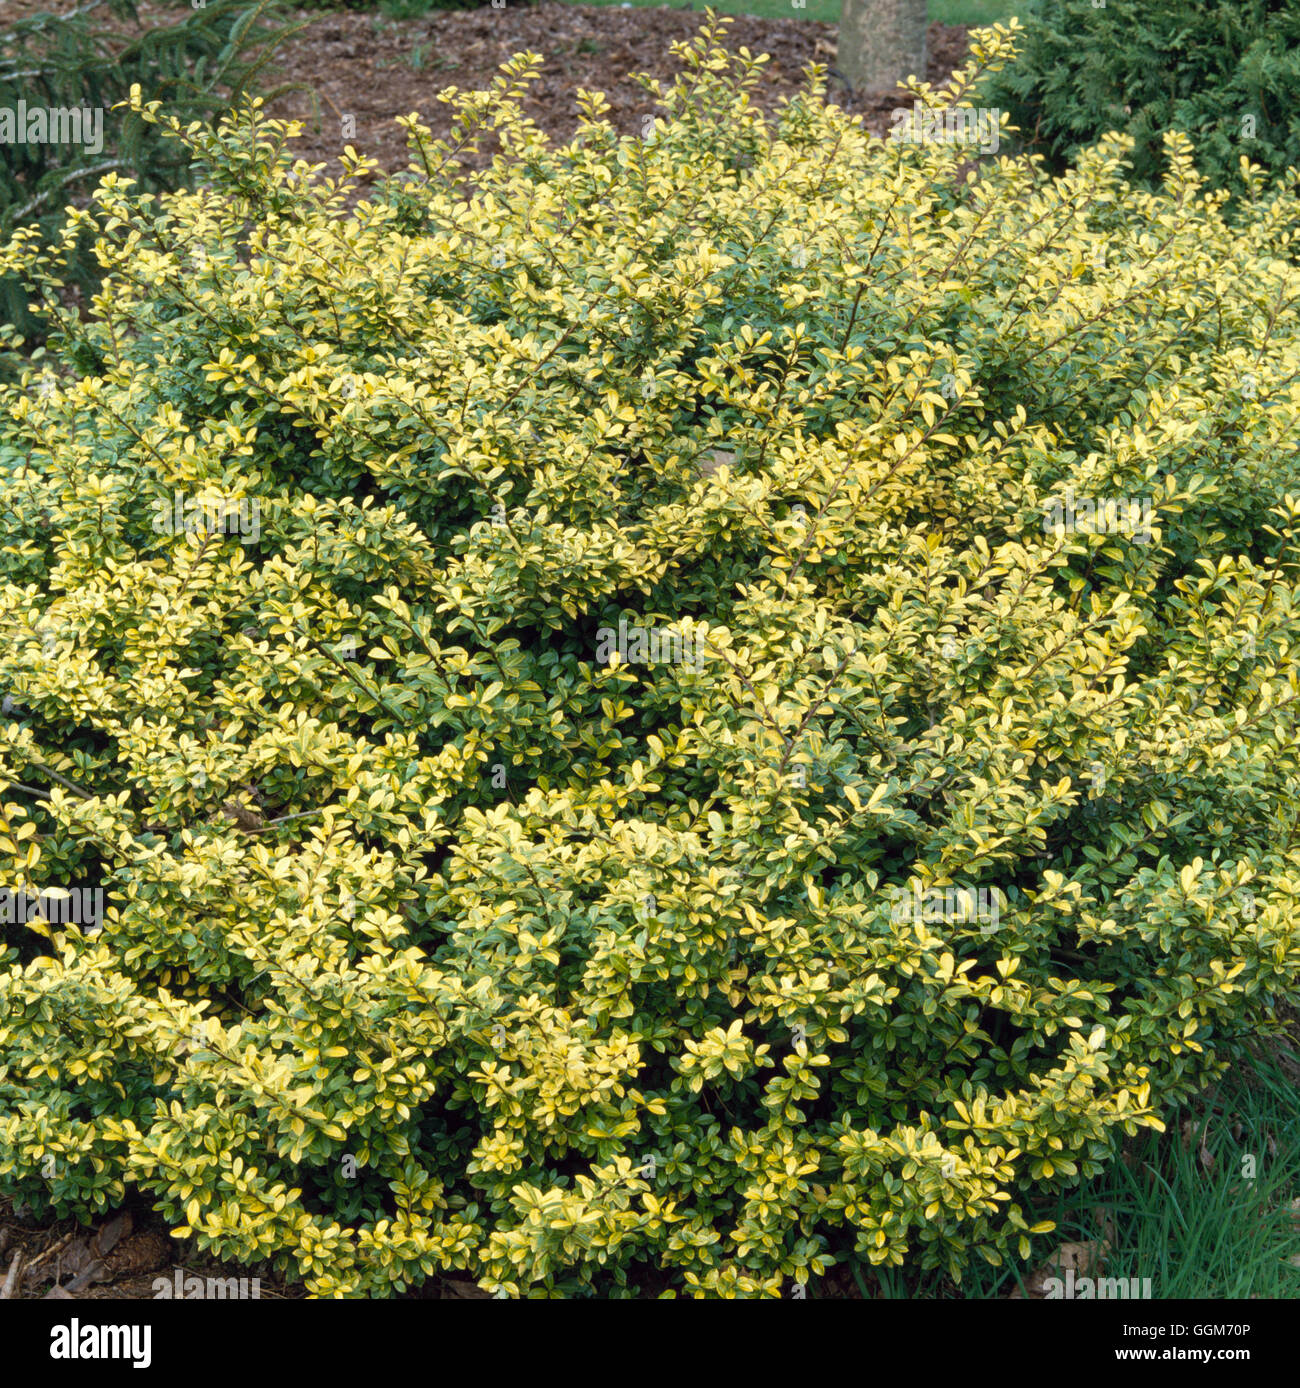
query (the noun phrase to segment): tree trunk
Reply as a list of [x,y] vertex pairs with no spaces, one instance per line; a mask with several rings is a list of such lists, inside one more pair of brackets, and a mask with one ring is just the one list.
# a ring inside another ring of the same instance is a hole
[[853,90],[889,91],[911,75],[925,80],[926,61],[927,0],[843,0],[836,63],[839,72]]

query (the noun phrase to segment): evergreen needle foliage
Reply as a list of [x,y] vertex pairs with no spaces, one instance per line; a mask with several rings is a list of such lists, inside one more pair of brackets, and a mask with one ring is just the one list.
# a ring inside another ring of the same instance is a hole
[[[185,182],[189,152],[177,142],[160,138],[155,128],[130,111],[106,110],[125,99],[133,85],[140,85],[149,97],[163,100],[180,120],[214,116],[259,89],[276,46],[299,27],[286,23],[287,7],[278,0],[207,0],[199,9],[178,0],[175,17],[130,38],[103,22],[106,16],[137,19],[136,0],[91,0],[68,13],[28,16],[0,33],[0,109],[102,110],[102,150],[90,151],[84,143],[16,140],[4,145],[0,168],[0,235],[33,220],[49,235],[61,223],[64,207],[94,187],[101,174],[115,170],[135,178],[144,189],[171,188]],[[35,328],[16,282],[0,280],[0,321],[20,324],[27,334]],[[93,264],[84,251],[71,270],[83,287],[93,283]]]
[[1300,6],[1293,0],[1108,0],[1100,8],[1090,0],[1041,0],[1028,19],[1022,55],[989,96],[1010,112],[1013,122],[1058,169],[1078,150],[1115,129],[1132,135],[1134,176],[1156,186],[1166,166],[1163,138],[1167,131],[1180,130],[1193,136],[1199,165],[1212,184],[1243,192],[1242,158],[1279,174],[1300,163]]

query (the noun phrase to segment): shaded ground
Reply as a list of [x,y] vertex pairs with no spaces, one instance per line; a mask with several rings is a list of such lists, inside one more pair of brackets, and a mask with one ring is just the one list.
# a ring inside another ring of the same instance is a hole
[[[269,1265],[223,1264],[197,1251],[192,1243],[171,1238],[165,1221],[139,1201],[96,1220],[90,1228],[69,1219],[53,1222],[16,1209],[11,1200],[0,1200],[0,1299],[148,1300],[161,1295],[155,1279],[166,1278],[174,1292],[178,1268],[184,1278],[244,1279],[242,1293],[247,1299],[296,1300],[307,1296],[303,1286],[272,1276]],[[489,1295],[471,1281],[438,1276],[407,1294],[407,1299],[486,1299]],[[235,1288],[227,1288],[230,1299],[236,1299]],[[193,1299],[193,1284],[186,1297]]]
[[[162,1219],[137,1205],[104,1217],[88,1229],[71,1220],[52,1222],[15,1209],[12,1201],[0,1201],[0,1294],[16,1300],[70,1296],[79,1299],[152,1299],[155,1295],[154,1280],[163,1276],[174,1283],[174,1270],[180,1267],[185,1275],[253,1278],[268,1269],[222,1266],[195,1253],[192,1245],[171,1238]],[[302,1296],[301,1290],[289,1291],[281,1284],[263,1276],[257,1292],[262,1299]]]

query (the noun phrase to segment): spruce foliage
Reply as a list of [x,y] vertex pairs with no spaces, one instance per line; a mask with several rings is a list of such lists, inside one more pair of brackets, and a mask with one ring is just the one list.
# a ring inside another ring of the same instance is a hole
[[[61,223],[65,206],[82,198],[102,174],[113,171],[136,179],[143,190],[158,190],[183,185],[189,174],[189,153],[182,145],[159,138],[156,129],[128,110],[111,110],[137,84],[150,99],[161,99],[181,121],[213,116],[260,88],[277,45],[299,26],[287,25],[288,8],[276,0],[208,0],[199,8],[177,3],[174,15],[134,36],[108,21],[139,18],[135,0],[90,0],[69,13],[32,15],[0,33],[0,113],[9,113],[12,133],[0,124],[0,235],[33,221],[48,235]],[[99,112],[100,139],[60,140],[36,112]],[[0,323],[16,324],[26,336],[39,331],[20,285],[14,279],[0,280]],[[69,268],[72,280],[88,290],[97,277],[85,244]]]
[[1292,0],[1113,0],[1098,8],[1090,0],[1044,0],[1028,22],[1021,56],[992,96],[1058,172],[1077,151],[1115,129],[1134,138],[1134,177],[1154,186],[1166,166],[1163,135],[1176,128],[1194,137],[1199,166],[1213,184],[1243,192],[1242,157],[1277,174],[1300,162],[1300,6]]

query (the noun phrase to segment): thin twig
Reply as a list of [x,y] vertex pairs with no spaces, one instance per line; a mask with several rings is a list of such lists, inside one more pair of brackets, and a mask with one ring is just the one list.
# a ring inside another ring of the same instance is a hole
[[35,795],[43,799],[48,800],[52,799],[50,793],[42,789],[25,785],[25,784],[10,780],[0,777],[0,782],[7,786]]
[[72,169],[54,185],[41,191],[8,218],[12,223],[17,224],[26,218],[39,207],[72,183],[85,179],[90,179],[99,174],[125,167],[124,160],[114,159],[89,167]]
[[72,1240],[75,1235],[76,1230],[65,1235],[55,1243],[48,1248],[29,1264],[27,1268],[28,1273],[40,1264],[56,1254]]
[[325,813],[323,809],[315,809],[308,811],[295,813],[281,816],[265,822],[262,827],[247,831],[251,834],[268,832],[274,826],[292,820],[315,816]]
[[3,1285],[0,1289],[0,1300],[13,1299],[15,1288],[19,1280],[19,1275],[23,1260],[23,1252],[20,1248],[14,1253],[13,1258]]
[[33,761],[31,765],[36,769],[85,800],[93,800],[94,796],[60,774],[47,767],[42,763]]

